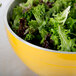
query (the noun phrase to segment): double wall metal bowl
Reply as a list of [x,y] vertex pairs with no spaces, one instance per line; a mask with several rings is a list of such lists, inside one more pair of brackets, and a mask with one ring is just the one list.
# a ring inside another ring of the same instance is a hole
[[32,44],[26,41],[25,41],[16,35],[11,29],[8,23],[9,23],[9,18],[11,17],[12,13],[12,9],[21,2],[26,1],[24,0],[10,0],[10,1],[7,5],[4,11],[4,21],[6,30],[9,40],[10,43],[15,52],[18,56],[24,63],[25,64],[33,71],[38,74],[42,76],[76,76],[76,52],[62,52],[54,50],[48,49],[43,48]]

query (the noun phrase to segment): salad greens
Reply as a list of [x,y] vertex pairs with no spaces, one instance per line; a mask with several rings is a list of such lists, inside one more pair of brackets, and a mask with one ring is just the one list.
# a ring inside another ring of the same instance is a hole
[[21,3],[13,9],[13,13],[11,18],[10,19],[10,25],[13,31],[19,36],[23,39],[31,43],[42,47],[51,49],[61,51],[76,52],[76,14],[75,16],[76,12],[76,0],[27,0],[27,2]]

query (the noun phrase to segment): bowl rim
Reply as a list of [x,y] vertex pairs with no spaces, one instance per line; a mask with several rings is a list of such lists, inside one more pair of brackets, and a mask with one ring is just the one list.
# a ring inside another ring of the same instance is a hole
[[76,54],[76,52],[72,52],[62,51],[58,51],[54,50],[41,47],[28,42],[24,40],[14,33],[12,29],[10,27],[8,23],[7,17],[8,11],[10,7],[15,0],[11,0],[11,1],[7,3],[5,8],[3,10],[4,13],[3,14],[4,17],[3,18],[4,24],[12,35],[19,40],[25,44],[29,45],[31,47],[39,49],[44,51],[48,51],[51,52],[56,53],[69,54]]

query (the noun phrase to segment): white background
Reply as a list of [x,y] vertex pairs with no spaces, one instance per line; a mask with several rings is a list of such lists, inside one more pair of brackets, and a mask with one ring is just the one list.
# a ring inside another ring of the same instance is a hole
[[27,68],[25,64],[18,58],[12,49],[8,41],[8,40],[5,29],[3,21],[3,11],[2,10],[7,6],[5,6],[7,2],[12,1],[10,0],[0,0],[0,3],[2,3],[2,7],[0,7],[0,76],[37,76],[37,75]]

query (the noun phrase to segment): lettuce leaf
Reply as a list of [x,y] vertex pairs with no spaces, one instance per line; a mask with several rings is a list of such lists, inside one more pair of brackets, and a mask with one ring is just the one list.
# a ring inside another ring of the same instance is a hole
[[[54,19],[52,18],[50,20],[51,21],[51,25],[54,25],[53,33],[54,35],[51,35],[55,37],[51,37],[55,42],[56,45],[59,45],[58,47],[61,51],[70,51],[71,50],[72,51],[71,47],[72,47],[72,41],[68,35],[71,32],[67,29],[64,28],[64,25],[67,19],[70,10],[70,6],[68,6],[68,8],[64,10],[63,12],[57,14],[57,15],[54,15]],[[58,39],[58,35],[61,43],[58,42],[59,41]],[[54,38],[54,39],[53,38]],[[60,44],[60,45],[59,44]]]
[[21,3],[20,6],[25,9],[31,7],[33,5],[33,1],[35,0],[27,0],[27,2],[25,3]]

